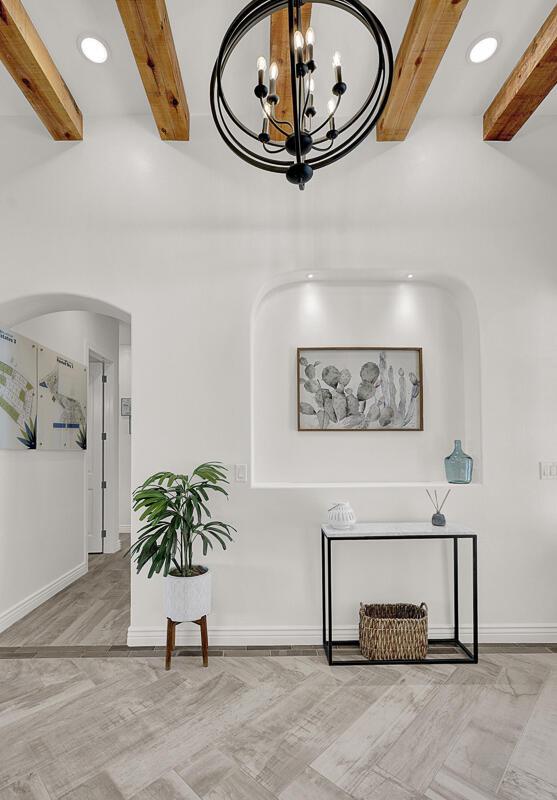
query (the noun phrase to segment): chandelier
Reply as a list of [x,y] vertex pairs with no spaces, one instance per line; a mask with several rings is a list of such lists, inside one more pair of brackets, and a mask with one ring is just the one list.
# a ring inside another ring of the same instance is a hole
[[[303,189],[316,170],[334,163],[358,146],[372,131],[384,110],[392,83],[393,61],[391,45],[381,21],[359,0],[313,0],[313,5],[321,3],[349,13],[365,26],[371,36],[372,46],[377,50],[377,69],[369,77],[369,91],[360,108],[347,119],[341,118],[342,100],[348,88],[343,79],[340,53],[335,52],[332,58],[332,71],[320,78],[316,60],[315,33],[311,27],[303,34],[301,7],[307,0],[252,0],[231,23],[222,42],[212,74],[210,89],[211,110],[217,129],[229,148],[247,163],[267,171],[285,174],[288,181]],[[284,8],[288,8],[289,62],[291,97],[283,102],[277,93],[278,66],[274,61],[267,70],[267,60],[261,55],[257,61],[257,82],[253,91],[261,112],[261,128],[253,130],[241,121],[232,110],[223,90],[223,76],[230,57],[244,36],[261,21]],[[331,96],[325,109],[319,109],[314,103],[316,80],[326,81],[329,74],[331,82]]]

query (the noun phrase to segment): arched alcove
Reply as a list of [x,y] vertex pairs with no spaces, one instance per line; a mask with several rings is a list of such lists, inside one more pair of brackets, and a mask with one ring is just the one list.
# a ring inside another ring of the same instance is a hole
[[[451,450],[454,439],[459,438],[476,456],[475,482],[481,481],[481,438],[479,336],[475,304],[466,286],[431,276],[420,281],[392,280],[387,275],[347,271],[311,280],[295,274],[263,290],[252,315],[252,483],[254,487],[277,488],[341,486],[415,486],[445,483],[443,459]],[[423,351],[423,389],[424,431],[338,432],[303,433],[297,431],[296,356],[297,347],[421,347]]]

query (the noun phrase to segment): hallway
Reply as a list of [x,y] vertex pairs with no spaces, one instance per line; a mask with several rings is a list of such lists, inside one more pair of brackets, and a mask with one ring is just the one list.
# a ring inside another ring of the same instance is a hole
[[95,554],[89,556],[89,572],[0,634],[0,647],[8,647],[92,645],[110,645],[126,643],[130,611],[130,573],[129,558],[123,556],[129,546],[129,535],[120,535],[122,546],[119,552],[105,555]]

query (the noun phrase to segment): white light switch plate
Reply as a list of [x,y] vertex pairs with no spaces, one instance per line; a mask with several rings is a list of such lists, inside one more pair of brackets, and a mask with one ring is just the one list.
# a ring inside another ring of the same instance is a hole
[[235,464],[235,478],[236,482],[247,482],[247,464]]
[[557,462],[540,462],[540,479],[545,480],[557,480]]

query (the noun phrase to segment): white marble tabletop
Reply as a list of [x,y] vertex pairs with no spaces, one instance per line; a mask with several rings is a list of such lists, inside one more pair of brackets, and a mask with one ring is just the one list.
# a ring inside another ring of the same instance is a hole
[[476,531],[457,523],[448,523],[443,527],[434,526],[430,523],[418,522],[360,522],[348,529],[339,530],[327,525],[323,525],[322,529],[327,537],[331,538],[347,536],[355,537],[376,536],[395,537],[406,536],[468,536],[475,535]]

